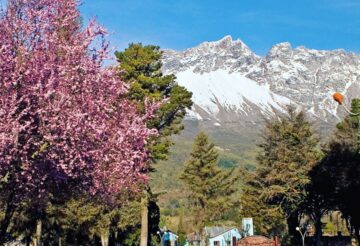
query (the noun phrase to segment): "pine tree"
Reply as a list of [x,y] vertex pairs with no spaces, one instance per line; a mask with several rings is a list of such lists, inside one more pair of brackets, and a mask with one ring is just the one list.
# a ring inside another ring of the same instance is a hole
[[[176,84],[174,75],[163,75],[161,71],[162,64],[161,62],[162,52],[158,46],[151,45],[145,46],[141,44],[130,44],[128,48],[121,52],[114,53],[119,63],[120,78],[127,83],[130,89],[125,97],[137,105],[138,109],[145,114],[145,110],[149,101],[161,102],[161,106],[156,112],[154,117],[147,122],[147,126],[158,130],[158,135],[150,140],[147,146],[151,153],[151,160],[153,163],[160,159],[166,159],[169,152],[169,148],[172,144],[170,136],[178,133],[183,129],[182,120],[186,113],[186,109],[191,107],[192,103],[191,98],[192,94],[183,87]],[[130,203],[119,201],[119,204],[108,211],[103,209],[104,213],[98,216],[98,223],[107,220],[109,214],[118,214],[119,216],[112,219],[112,223],[117,223],[119,227],[112,230],[109,234],[117,234],[122,237],[121,243],[125,245],[139,245],[138,240],[141,226],[141,245],[151,244],[150,240],[153,235],[157,236],[159,217],[159,209],[156,203],[157,199],[157,194],[152,194],[150,186],[144,186],[142,197],[137,196],[129,197]],[[142,172],[147,174],[153,168],[149,165],[143,168]],[[128,214],[122,212],[128,210]],[[136,216],[141,213],[144,216]]]
[[[136,44],[130,44],[129,47],[122,52],[116,52],[115,54],[119,63],[119,67],[122,79],[127,82],[130,86],[128,97],[132,101],[137,103],[141,110],[146,104],[146,100],[150,100],[161,101],[166,100],[167,102],[162,104],[158,110],[155,117],[148,124],[149,127],[157,129],[160,134],[154,139],[149,147],[153,162],[163,159],[166,159],[169,153],[169,149],[172,144],[170,136],[178,133],[183,129],[182,120],[186,113],[186,109],[189,109],[192,105],[191,98],[193,94],[175,82],[176,78],[173,74],[165,75],[161,72],[162,64],[161,60],[162,56],[162,52],[158,46],[150,45],[144,46],[140,43]],[[156,235],[156,231],[148,224],[153,225],[156,221],[149,222],[149,206],[154,203],[149,200],[151,188],[147,186],[141,203],[145,206],[141,211],[142,215],[141,245],[147,245],[150,239],[149,230]]]
[[350,110],[352,113],[346,116],[344,120],[338,124],[333,137],[325,150],[325,156],[318,165],[311,173],[312,181],[311,192],[314,196],[321,197],[323,201],[322,208],[329,210],[340,210],[342,214],[348,221],[350,226],[350,230],[360,243],[359,229],[360,231],[360,213],[359,211],[360,203],[358,199],[354,199],[355,195],[360,193],[360,185],[359,181],[360,171],[360,136],[357,134],[360,134],[360,99],[354,99]]
[[169,147],[173,144],[168,137],[179,132],[183,129],[182,120],[186,113],[186,109],[190,109],[192,105],[191,97],[192,93],[187,91],[185,87],[179,86],[176,82],[176,78],[173,74],[165,75],[161,72],[162,64],[161,60],[162,56],[162,52],[158,46],[150,45],[144,46],[140,43],[136,44],[130,44],[129,47],[122,52],[116,52],[115,54],[118,60],[122,79],[130,84],[130,89],[128,95],[130,99],[138,103],[139,107],[142,108],[146,99],[161,101],[165,99],[168,101],[161,105],[154,119],[148,123],[148,126],[155,128],[159,131],[160,136],[156,138],[155,144],[151,145],[151,152],[154,161],[167,158]]
[[[183,129],[182,120],[186,113],[186,109],[191,107],[192,103],[191,98],[192,94],[183,87],[176,84],[174,75],[163,75],[161,71],[161,61],[162,53],[159,47],[151,45],[145,46],[141,44],[130,44],[129,47],[122,52],[116,52],[116,56],[119,62],[120,78],[128,84],[129,90],[125,97],[137,105],[138,109],[145,114],[145,110],[149,101],[161,102],[161,106],[156,112],[155,117],[147,122],[147,126],[158,130],[158,135],[149,141],[148,149],[150,150],[153,163],[160,159],[166,159],[169,152],[169,148],[172,144],[169,137],[173,134],[179,133]],[[139,238],[140,230],[140,225],[143,225],[141,245],[149,244],[152,235],[157,235],[159,219],[159,209],[156,203],[157,198],[156,194],[152,194],[150,187],[146,186],[144,190],[142,198],[136,195],[129,197],[130,203],[122,201],[112,208],[103,209],[97,218],[96,223],[101,224],[106,221],[110,214],[117,214],[118,216],[112,217],[112,223],[117,223],[119,228],[113,228],[110,234],[115,234],[115,232],[122,237],[122,243],[125,245],[138,245],[137,239]],[[152,170],[151,166],[144,167],[142,172],[147,173]],[[97,207],[98,204],[88,205]],[[143,214],[143,216],[137,216],[137,214]],[[128,214],[123,212],[125,210]]]
[[350,110],[351,114],[347,115],[344,120],[337,125],[337,128],[335,132],[335,135],[332,141],[332,144],[340,144],[348,146],[351,150],[355,152],[359,152],[360,150],[360,99],[353,99],[351,104],[351,108]]
[[270,205],[266,203],[263,199],[259,199],[261,198],[264,187],[261,187],[262,184],[256,180],[254,173],[245,171],[241,177],[245,180],[245,184],[242,188],[242,193],[240,197],[240,214],[241,218],[246,218],[250,217],[253,218],[254,224],[254,229],[256,234],[262,235],[266,235],[270,237],[277,236],[283,236],[284,231],[286,231],[286,217],[281,208],[275,205]]
[[309,172],[317,163],[321,156],[321,151],[318,150],[318,140],[315,136],[311,128],[311,124],[307,121],[303,112],[297,113],[294,107],[289,106],[287,116],[275,117],[267,122],[265,130],[263,143],[259,145],[261,149],[257,158],[259,166],[257,170],[255,179],[258,183],[262,190],[261,198],[268,204],[278,206],[286,214],[289,235],[293,237],[298,235],[295,229],[299,224],[300,214],[300,206],[307,197],[306,187],[310,181]]
[[218,167],[218,153],[215,148],[215,145],[209,141],[208,136],[202,132],[196,136],[190,158],[186,161],[184,170],[180,177],[182,179],[191,193],[190,199],[196,216],[197,226],[199,230],[207,223],[212,222],[220,218],[222,213],[231,207],[233,203],[231,195],[235,192],[234,184],[238,177],[233,175],[234,169],[225,172]]

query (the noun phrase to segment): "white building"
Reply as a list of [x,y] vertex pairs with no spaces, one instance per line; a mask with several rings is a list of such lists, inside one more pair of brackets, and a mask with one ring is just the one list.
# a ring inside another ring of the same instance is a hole
[[242,228],[243,236],[245,237],[250,236],[254,236],[254,232],[253,219],[251,218],[243,218],[242,221]]
[[208,240],[209,246],[236,246],[237,241],[238,241],[242,238],[238,229],[234,227],[205,227],[205,235]]

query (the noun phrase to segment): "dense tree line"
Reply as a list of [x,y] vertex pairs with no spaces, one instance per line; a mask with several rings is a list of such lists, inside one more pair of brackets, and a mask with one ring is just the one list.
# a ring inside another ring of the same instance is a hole
[[334,135],[329,142],[321,146],[311,126],[303,112],[298,112],[290,106],[286,115],[276,116],[267,122],[263,136],[263,142],[259,145],[260,149],[258,157],[258,167],[255,173],[247,173],[243,176],[246,184],[243,189],[242,204],[242,216],[253,216],[259,232],[270,235],[275,234],[285,236],[283,226],[287,226],[290,245],[295,245],[299,244],[299,234],[295,229],[302,224],[301,220],[308,216],[315,227],[315,240],[317,245],[321,245],[322,231],[322,219],[324,215],[333,211],[340,211],[348,223],[350,233],[359,240],[359,216],[357,199],[354,200],[354,195],[359,194],[360,184],[358,180],[360,168],[359,149],[360,144],[359,139],[360,99],[353,99],[350,113],[342,122],[337,125]]
[[[258,156],[258,162],[259,166],[255,174],[254,178],[248,181],[249,186],[252,187],[253,192],[259,193],[258,199],[268,205],[267,211],[279,214],[283,214],[288,228],[288,234],[294,237],[298,233],[294,230],[300,224],[301,213],[300,206],[307,196],[306,188],[310,181],[308,173],[316,164],[321,157],[321,153],[318,147],[318,140],[315,136],[310,124],[306,119],[303,112],[296,112],[295,107],[289,107],[286,116],[275,117],[267,122],[265,128],[263,136],[263,143],[259,145],[261,149]],[[248,188],[246,194],[251,194],[251,188]],[[271,217],[269,219],[275,222],[277,218]],[[296,241],[292,238],[292,244],[295,245]]]

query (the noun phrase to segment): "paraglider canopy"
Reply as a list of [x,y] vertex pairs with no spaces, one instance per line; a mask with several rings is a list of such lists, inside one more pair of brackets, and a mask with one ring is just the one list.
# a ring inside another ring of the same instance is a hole
[[333,94],[333,99],[341,105],[343,103],[343,99],[344,97],[341,93],[337,92]]

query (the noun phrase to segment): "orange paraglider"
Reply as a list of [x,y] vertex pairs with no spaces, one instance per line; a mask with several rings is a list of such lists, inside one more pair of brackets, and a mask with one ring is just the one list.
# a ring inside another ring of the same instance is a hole
[[333,99],[341,105],[343,103],[343,99],[344,97],[341,93],[337,92],[333,94]]

